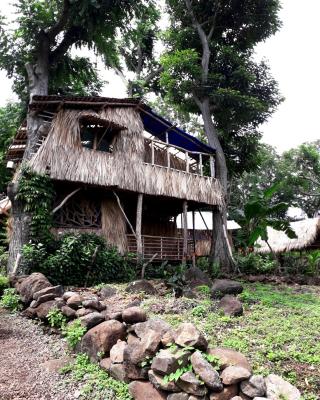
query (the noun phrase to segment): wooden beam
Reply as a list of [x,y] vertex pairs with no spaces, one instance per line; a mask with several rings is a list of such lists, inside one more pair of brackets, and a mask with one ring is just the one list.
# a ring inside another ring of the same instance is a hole
[[185,263],[187,258],[188,248],[188,232],[187,213],[188,205],[187,200],[184,200],[183,203],[183,255],[182,262]]
[[142,234],[141,236],[142,229],[142,216],[143,198],[143,194],[139,193],[138,196],[137,202],[136,221],[136,231],[137,249],[137,253],[138,261],[141,261],[143,258]]
[[211,177],[214,177],[215,179],[215,161],[213,156],[211,154],[210,156],[210,167]]
[[119,198],[117,194],[113,191],[114,196],[115,196],[119,207],[130,228],[135,238],[137,238],[136,233],[131,224],[122,206]]

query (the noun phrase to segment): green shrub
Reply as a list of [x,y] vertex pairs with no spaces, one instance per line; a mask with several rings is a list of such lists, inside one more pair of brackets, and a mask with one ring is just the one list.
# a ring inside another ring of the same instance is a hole
[[60,329],[65,326],[65,325],[67,321],[66,317],[62,314],[62,312],[55,307],[48,312],[47,317],[48,321],[50,326],[53,327]]
[[126,281],[134,279],[135,271],[133,267],[132,258],[129,256],[122,256],[115,247],[109,246],[102,237],[94,234],[89,234],[68,234],[64,235],[56,241],[46,245],[40,243],[36,244],[29,244],[24,246],[23,251],[25,262],[29,271],[31,272],[35,271],[44,273],[51,282],[69,285],[87,285],[91,286],[101,282],[113,282]]
[[197,267],[208,274],[211,278],[218,278],[221,272],[220,265],[216,262],[214,262],[210,261],[209,257],[199,257],[197,260]]
[[0,296],[2,296],[5,289],[9,287],[9,280],[7,276],[1,275],[0,276]]
[[236,254],[234,257],[238,267],[241,273],[254,274],[260,273],[264,274],[273,273],[277,268],[277,262],[268,255],[262,255],[255,253],[250,253],[246,255]]
[[21,309],[20,298],[15,289],[13,288],[6,288],[8,289],[4,289],[4,293],[0,301],[0,306],[8,309],[12,311],[17,311]]
[[298,274],[310,276],[318,276],[320,271],[320,250],[313,250],[315,251],[301,252],[295,252],[285,253],[281,255],[281,262],[283,271],[288,274]]
[[71,348],[75,348],[75,347],[80,341],[82,337],[85,333],[86,332],[86,328],[85,327],[81,325],[81,321],[78,319],[73,322],[63,327],[63,334],[66,338],[67,341]]

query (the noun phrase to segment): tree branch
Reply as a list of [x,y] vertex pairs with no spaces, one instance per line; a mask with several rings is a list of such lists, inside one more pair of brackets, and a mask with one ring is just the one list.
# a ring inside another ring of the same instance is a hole
[[52,42],[53,42],[58,34],[63,30],[68,20],[69,14],[70,5],[69,0],[64,0],[63,7],[63,8],[61,12],[59,20],[49,29],[46,32],[47,35],[51,43]]
[[62,208],[63,206],[69,199],[70,198],[79,191],[82,189],[80,188],[79,188],[75,190],[65,197],[63,201],[56,207],[53,209],[52,214],[55,214],[58,210]]
[[68,30],[67,30],[60,44],[51,52],[50,57],[50,62],[55,62],[61,58],[68,51],[72,45],[76,43],[80,38],[81,36],[82,28],[80,27],[72,27]]

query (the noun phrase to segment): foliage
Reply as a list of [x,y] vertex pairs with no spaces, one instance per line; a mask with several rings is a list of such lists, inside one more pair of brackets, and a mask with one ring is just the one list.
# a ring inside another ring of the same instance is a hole
[[0,274],[0,296],[2,296],[4,292],[5,289],[9,287],[9,280],[7,276],[3,275]]
[[80,320],[76,318],[76,320],[69,324],[61,327],[64,329],[62,330],[63,334],[66,338],[67,341],[71,348],[75,348],[75,347],[80,341],[82,337],[85,333],[86,332],[86,328],[82,325]]
[[309,276],[315,276],[315,277],[319,276],[320,266],[320,250],[315,250],[313,251],[306,251],[301,253],[299,252],[294,252],[286,253],[282,254],[280,258],[282,270],[287,274],[292,274],[297,275],[297,274]]
[[75,285],[87,285],[91,286],[98,283],[103,282],[130,280],[134,277],[134,272],[130,257],[120,255],[117,249],[108,245],[103,238],[96,234],[65,234],[56,240],[51,242],[46,247],[43,243],[25,245],[23,249],[23,254],[27,268],[31,271],[35,271],[44,273],[50,281],[62,284]]
[[0,306],[8,309],[15,312],[21,309],[20,298],[20,296],[15,292],[17,291],[13,288],[6,288],[8,289],[4,289],[4,293],[0,301]]
[[76,358],[75,363],[63,368],[62,373],[69,374],[71,375],[71,380],[83,383],[81,391],[82,398],[87,399],[106,400],[104,399],[117,400],[131,400],[132,398],[128,390],[128,385],[122,382],[109,377],[107,373],[96,364],[91,363],[88,356],[84,354],[78,354]]
[[212,279],[214,278],[218,278],[221,272],[219,263],[211,261],[209,257],[198,257],[197,260],[197,267],[199,268],[208,274]]
[[166,271],[166,275],[165,282],[167,286],[171,287],[176,297],[180,297],[183,293],[183,289],[184,289],[187,283],[185,277],[185,273],[187,269],[188,268],[186,264],[181,264],[172,268],[174,270],[169,272],[169,270]]
[[236,261],[237,266],[241,273],[250,274],[265,274],[272,273],[276,270],[278,266],[277,262],[272,258],[268,255],[262,255],[252,252],[247,254],[235,254],[234,257]]
[[65,325],[67,321],[66,317],[62,314],[62,312],[55,307],[49,311],[47,315],[47,319],[51,327],[57,328],[60,329],[65,326]]
[[17,198],[23,201],[24,205],[24,212],[31,214],[30,233],[30,238],[33,243],[46,243],[52,239],[51,229],[52,227],[52,208],[54,196],[55,194],[52,181],[49,176],[37,174],[27,167],[22,167],[21,172],[21,178],[19,182],[19,186]]
[[192,365],[190,364],[186,365],[188,366],[178,368],[173,372],[169,374],[164,376],[163,379],[164,383],[166,384],[169,382],[177,382],[182,375],[187,372],[192,371]]

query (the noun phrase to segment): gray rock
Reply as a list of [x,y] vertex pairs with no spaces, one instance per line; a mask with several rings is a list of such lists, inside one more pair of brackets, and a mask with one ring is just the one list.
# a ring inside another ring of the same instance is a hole
[[63,294],[63,287],[60,285],[56,285],[58,286],[50,286],[45,288],[38,291],[33,294],[33,298],[34,300],[38,300],[41,297],[47,295],[54,295],[53,299],[56,297],[61,297]]
[[108,358],[103,358],[100,362],[99,364],[101,368],[108,372],[109,372],[111,364],[111,360],[109,356]]
[[189,372],[184,373],[177,382],[177,384],[183,391],[192,395],[198,396],[202,396],[206,395],[207,391],[207,389],[203,383],[197,378],[193,372],[189,371]]
[[259,397],[263,397],[266,393],[266,385],[263,376],[256,375],[252,375],[248,380],[242,381],[240,386],[241,390],[245,395],[251,397],[249,398]]
[[146,382],[134,381],[129,384],[129,392],[134,399],[135,400],[166,400],[168,395],[164,392],[157,390],[150,382]]
[[109,369],[109,372],[110,376],[119,381],[126,382],[124,383],[129,383],[130,381],[126,374],[125,368],[123,364],[115,364],[111,363],[111,365]]
[[141,303],[142,302],[138,299],[137,299],[133,300],[133,301],[129,303],[124,307],[125,309],[133,307],[140,307]]
[[282,378],[278,375],[270,374],[265,378],[266,388],[266,397],[271,400],[280,400],[284,399],[289,400],[298,400],[302,397],[298,389]]
[[127,361],[123,361],[125,362],[123,363],[127,377],[131,380],[147,380],[148,378],[148,369],[147,367],[143,368],[133,364]]
[[32,273],[32,274],[28,276],[21,281],[18,286],[16,286],[17,290],[20,295],[21,299],[23,303],[28,304],[33,300],[33,295],[41,290],[46,288],[48,287],[52,287],[51,283],[48,280],[42,273]]
[[65,316],[70,319],[75,318],[76,318],[76,314],[75,310],[74,310],[70,307],[66,305],[65,305],[61,307],[61,313]]
[[32,310],[35,310],[36,315],[39,319],[44,320],[46,319],[49,312],[51,310],[56,307],[56,302],[55,300],[52,300],[42,303]]
[[74,309],[78,309],[82,304],[82,297],[78,294],[73,294],[67,301],[67,305],[72,308]]
[[206,351],[208,344],[205,338],[202,333],[200,333],[194,325],[190,323],[182,323],[174,332],[174,340],[176,344],[183,347],[188,346],[192,346],[200,350]]
[[91,299],[87,300],[82,301],[82,305],[84,308],[93,309],[99,312],[104,310],[106,309],[106,305],[97,300]]
[[105,320],[111,320],[111,319],[120,321],[121,323],[122,321],[122,312],[109,312],[107,309],[101,312],[101,313],[105,318]]
[[269,400],[265,397],[256,397],[252,400]]
[[106,320],[104,318],[100,313],[99,313],[95,311],[91,313],[79,318],[81,322],[82,325],[88,330],[101,323]]
[[241,316],[243,313],[243,307],[241,301],[232,295],[225,295],[220,301],[218,305],[219,308],[223,310],[224,314],[230,316]]
[[251,372],[245,368],[238,366],[229,366],[222,371],[221,376],[221,377],[223,384],[227,385],[231,385],[247,379],[251,376]]
[[234,396],[236,396],[238,393],[238,386],[237,384],[233,384],[235,385],[224,386],[222,391],[217,393],[211,393],[209,399],[212,400],[228,400]]
[[145,322],[147,318],[146,312],[142,309],[139,307],[133,306],[135,307],[126,308],[122,313],[122,319],[125,323],[132,324],[138,323],[141,322]]
[[168,349],[161,349],[157,354],[152,361],[151,368],[157,373],[163,375],[167,375],[175,371],[180,367],[183,367],[187,365],[190,353],[180,349],[178,349],[174,352]]
[[164,347],[168,346],[174,343],[174,333],[172,329],[171,329],[165,333],[161,338],[161,342]]
[[194,371],[200,378],[204,382],[207,387],[214,391],[221,391],[223,388],[223,386],[218,373],[206,359],[203,356],[198,350],[192,354],[191,359],[191,363]]
[[156,290],[151,283],[146,280],[138,280],[133,282],[132,282],[126,287],[125,291],[131,293],[137,293],[144,292],[145,294],[154,295],[158,292]]
[[160,319],[156,318],[151,318],[153,319],[150,319],[145,322],[134,324],[129,330],[130,332],[134,332],[138,337],[143,338],[143,337],[147,331],[152,330],[158,333],[161,337],[167,332],[172,330],[171,326],[166,322]]
[[176,385],[174,381],[166,382],[165,383],[164,377],[158,374],[151,369],[148,372],[149,381],[158,389],[171,392],[179,392],[180,388]]
[[208,354],[218,357],[220,364],[220,369],[224,369],[229,366],[240,366],[245,368],[250,371],[251,371],[251,366],[246,357],[241,353],[231,349],[221,347],[218,347],[214,348],[209,348],[208,350]]
[[189,395],[187,393],[181,392],[179,393],[175,393],[168,395],[167,400],[187,400],[189,399]]
[[126,347],[124,353],[124,359],[132,364],[137,365],[144,361],[147,358],[153,357],[156,353],[158,349],[160,344],[161,336],[156,332],[152,330],[147,330],[143,336],[143,338],[136,342],[133,342]]
[[91,360],[97,361],[98,357],[98,353],[108,354],[115,343],[116,344],[119,339],[124,340],[126,335],[126,331],[124,325],[118,321],[111,320],[109,321],[105,321],[94,327],[89,330],[82,338],[79,348],[79,350],[89,355]]
[[213,281],[211,293],[213,298],[222,298],[224,295],[229,294],[233,295],[237,294],[242,293],[243,289],[243,286],[238,282],[232,280],[224,279],[216,279]]
[[124,359],[124,351],[127,345],[128,344],[124,341],[118,340],[118,342],[111,348],[110,353],[110,359],[112,363],[123,363]]
[[211,288],[212,282],[208,275],[203,271],[197,267],[190,267],[185,273],[185,279],[187,283],[187,284],[190,288],[194,288],[198,286],[202,286],[205,285]]
[[34,308],[41,304],[51,300],[53,300],[57,297],[53,294],[47,294],[40,296],[37,300],[33,300],[31,304],[30,303],[30,307],[32,303],[32,305],[33,309]]
[[68,291],[64,292],[64,293],[62,297],[64,301],[66,301],[71,297],[76,294],[77,294],[76,292]]
[[79,318],[87,315],[96,311],[97,310],[86,308],[79,308],[76,312],[76,316]]
[[116,288],[107,285],[100,290],[99,295],[99,296],[102,300],[110,298],[116,295],[117,293],[117,292]]
[[235,396],[230,399],[231,400],[241,400],[243,399],[239,396]]

